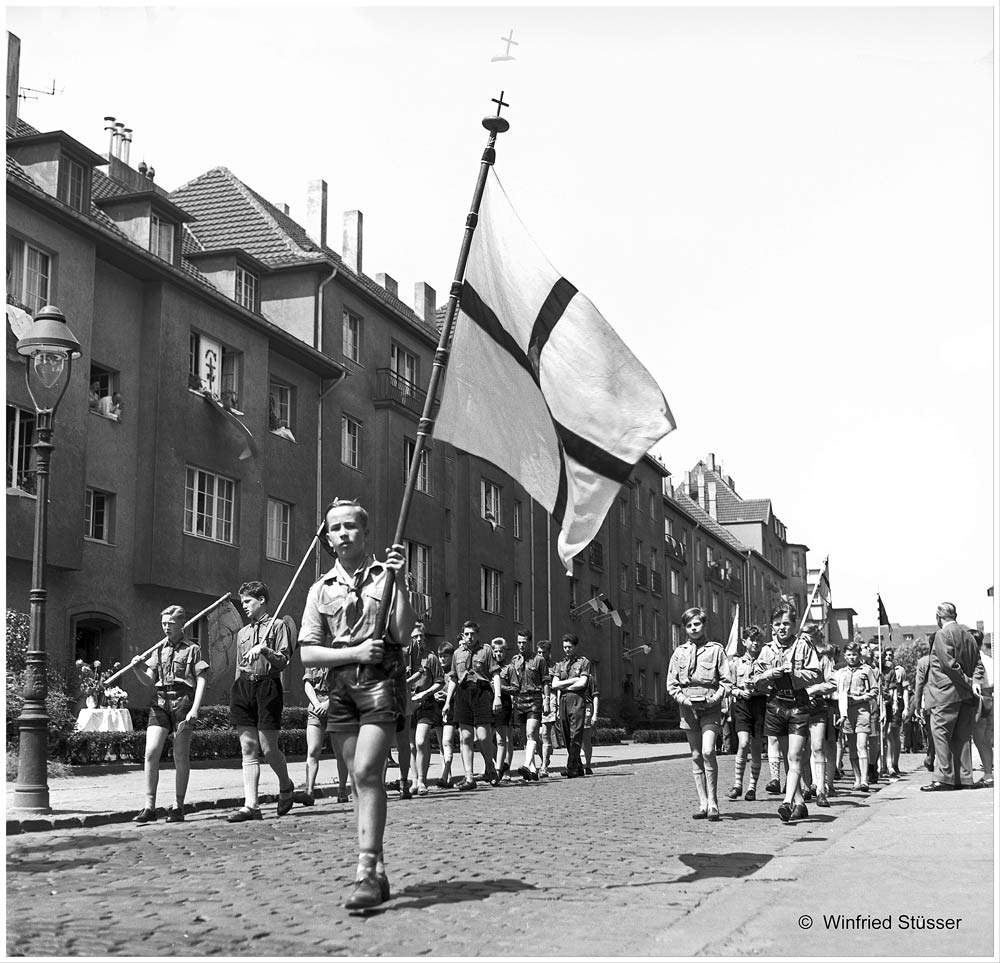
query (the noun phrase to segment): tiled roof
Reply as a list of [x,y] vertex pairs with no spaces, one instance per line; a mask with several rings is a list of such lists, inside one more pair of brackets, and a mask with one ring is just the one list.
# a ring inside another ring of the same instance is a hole
[[129,193],[100,170],[94,169],[92,177],[92,198],[97,200]]
[[8,155],[6,159],[6,169],[8,177],[12,177],[25,183],[33,186],[37,186],[33,180],[15,160]]
[[433,337],[437,335],[435,327],[426,323],[413,310],[366,275],[356,273],[345,264],[338,253],[315,242],[302,226],[243,182],[225,167],[216,167],[173,191],[170,199],[198,218],[190,228],[204,250],[235,247],[241,248],[269,266],[280,267],[312,260],[331,262],[343,273],[353,278],[370,293]]
[[[18,116],[12,136],[16,137],[31,136],[42,133],[35,128],[19,117]],[[8,126],[7,130],[9,135],[11,130]]]
[[739,501],[731,506],[727,506],[725,510],[717,500],[717,513],[719,521],[725,523],[750,522],[768,522],[771,516],[771,499],[750,499]]
[[697,503],[682,491],[678,490],[675,494],[675,499],[680,506],[699,523],[702,527],[739,552],[744,553],[749,550],[742,542],[726,529]]

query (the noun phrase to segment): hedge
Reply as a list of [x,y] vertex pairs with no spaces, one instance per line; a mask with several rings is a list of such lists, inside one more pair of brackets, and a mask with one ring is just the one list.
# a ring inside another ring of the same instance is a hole
[[[107,761],[110,754],[112,761],[143,763],[145,752],[145,731],[127,732],[76,732],[67,739],[59,758],[74,765],[94,765]],[[194,730],[191,741],[190,758],[196,760],[240,758],[241,752],[237,731],[233,730]],[[279,731],[279,748],[288,755],[306,755],[306,729],[288,729]],[[162,758],[172,758],[173,736],[168,736]]]
[[671,729],[659,730],[635,730],[632,735],[633,741],[639,743],[667,743],[686,742],[687,738],[684,730],[676,729]]

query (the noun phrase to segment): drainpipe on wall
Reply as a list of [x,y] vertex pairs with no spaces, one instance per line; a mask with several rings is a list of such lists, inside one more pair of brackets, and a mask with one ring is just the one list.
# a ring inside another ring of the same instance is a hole
[[[317,449],[316,472],[316,511],[317,525],[323,509],[322,480],[323,450],[323,402],[327,394],[342,380],[343,376],[334,379],[329,386],[321,391],[317,399]],[[322,326],[324,299],[324,287],[338,275],[338,267],[334,264],[328,277],[318,282],[315,303],[314,328],[314,347],[321,352]],[[322,560],[324,549],[317,544],[315,563],[315,577],[317,580],[322,573]]]

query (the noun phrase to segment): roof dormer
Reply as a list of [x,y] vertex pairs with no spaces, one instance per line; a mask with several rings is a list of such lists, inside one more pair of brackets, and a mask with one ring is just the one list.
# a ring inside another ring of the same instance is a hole
[[270,268],[241,248],[230,248],[186,252],[184,256],[222,293],[250,311],[260,313],[260,289],[262,275],[272,272]]
[[139,191],[125,192],[101,198],[95,202],[133,242],[171,264],[180,268],[181,248],[181,228],[183,223],[197,219],[153,189]]
[[108,163],[103,157],[62,131],[57,131],[7,138],[7,152],[43,190],[79,212],[89,212],[91,201],[92,169]]

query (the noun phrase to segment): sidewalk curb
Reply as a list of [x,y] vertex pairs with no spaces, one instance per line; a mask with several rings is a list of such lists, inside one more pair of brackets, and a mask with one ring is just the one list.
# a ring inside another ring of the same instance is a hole
[[[113,824],[128,823],[141,811],[141,807],[112,811],[67,815],[49,814],[45,815],[27,814],[22,817],[6,818],[6,836],[36,832],[49,832],[59,830],[89,828]],[[675,752],[617,760],[609,760],[592,763],[592,768],[599,769],[631,765],[669,761],[689,752],[685,743],[670,743],[678,748]],[[188,813],[219,809],[239,808],[244,802],[243,796],[232,796],[187,803],[184,811]],[[335,791],[317,787],[315,794],[317,799],[335,798]],[[277,793],[260,796],[260,804],[265,805],[277,802]],[[159,814],[165,813],[165,807],[157,807]]]

